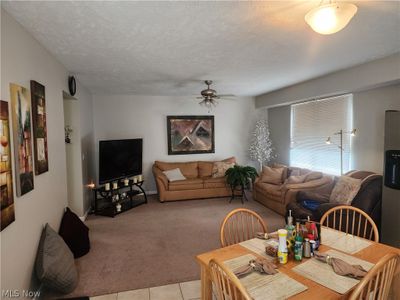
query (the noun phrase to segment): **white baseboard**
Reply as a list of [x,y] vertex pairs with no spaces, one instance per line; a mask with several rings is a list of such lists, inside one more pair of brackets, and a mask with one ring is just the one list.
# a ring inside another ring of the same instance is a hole
[[90,207],[84,214],[84,215],[79,217],[82,222],[86,222],[84,221],[86,220],[90,210]]

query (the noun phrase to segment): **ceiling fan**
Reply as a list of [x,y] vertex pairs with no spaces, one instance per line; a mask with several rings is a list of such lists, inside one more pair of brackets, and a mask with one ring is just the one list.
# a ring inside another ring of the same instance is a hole
[[227,94],[217,94],[216,90],[209,88],[213,81],[209,80],[205,80],[204,82],[207,86],[207,88],[201,91],[201,96],[197,97],[197,99],[202,99],[202,100],[199,104],[206,107],[210,110],[211,108],[216,106],[218,104],[217,99],[225,99],[231,97],[235,97],[235,95]]

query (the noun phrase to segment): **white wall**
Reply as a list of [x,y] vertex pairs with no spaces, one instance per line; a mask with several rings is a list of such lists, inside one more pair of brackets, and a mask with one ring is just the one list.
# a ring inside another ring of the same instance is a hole
[[383,174],[384,148],[384,137],[385,115],[385,110],[400,110],[400,84],[390,86],[354,93],[353,100],[354,110],[354,120],[353,118],[354,127],[358,130],[357,135],[353,140],[353,168],[363,170],[374,171]]
[[262,95],[256,96],[256,107],[269,107],[287,104],[295,102],[330,96],[356,92],[394,83],[400,81],[400,52],[393,55],[356,66],[303,82],[274,91]]
[[152,191],[156,190],[151,168],[155,160],[172,161],[213,160],[236,156],[239,163],[244,164],[248,163],[247,153],[249,136],[253,122],[253,117],[255,113],[254,98],[245,97],[234,100],[220,100],[218,105],[211,114],[215,116],[215,154],[179,155],[168,155],[166,120],[167,115],[208,115],[207,109],[200,106],[196,100],[188,97],[137,96],[128,95],[94,95],[94,120],[96,147],[97,149],[99,140],[108,139],[143,138],[143,165],[144,177],[147,182],[146,189]]
[[[31,80],[36,80],[45,86],[46,90],[49,167],[49,171],[34,178],[34,190],[18,198],[14,194],[16,221],[1,232],[1,281],[2,289],[28,289],[31,285],[34,261],[41,232],[43,225],[47,222],[57,231],[64,209],[67,204],[66,173],[66,162],[64,136],[63,90],[67,90],[67,81],[68,73],[66,69],[11,17],[2,8],[1,13],[1,100],[10,101],[9,88],[9,83],[16,83],[29,88]],[[91,99],[78,82],[78,92],[76,96],[80,101],[91,105]]]

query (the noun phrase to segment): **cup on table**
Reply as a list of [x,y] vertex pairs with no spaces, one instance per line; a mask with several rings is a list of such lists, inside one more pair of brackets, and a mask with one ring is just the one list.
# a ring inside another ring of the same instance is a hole
[[107,191],[111,190],[110,189],[110,183],[106,183],[104,189]]
[[143,176],[141,175],[138,176],[138,181],[141,182],[143,181]]
[[124,185],[127,186],[129,185],[129,180],[130,179],[126,178],[124,180]]
[[117,182],[113,182],[113,189],[118,189],[118,183]]
[[135,177],[137,176],[133,177],[133,183],[137,183],[138,181],[137,177]]

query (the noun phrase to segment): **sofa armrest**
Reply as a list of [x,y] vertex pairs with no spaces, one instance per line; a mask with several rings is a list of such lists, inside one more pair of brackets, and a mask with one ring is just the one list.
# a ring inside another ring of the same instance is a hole
[[154,165],[152,169],[157,185],[157,186],[160,190],[162,186],[164,190],[168,190],[168,180],[164,173],[163,173],[161,169],[160,169]]

